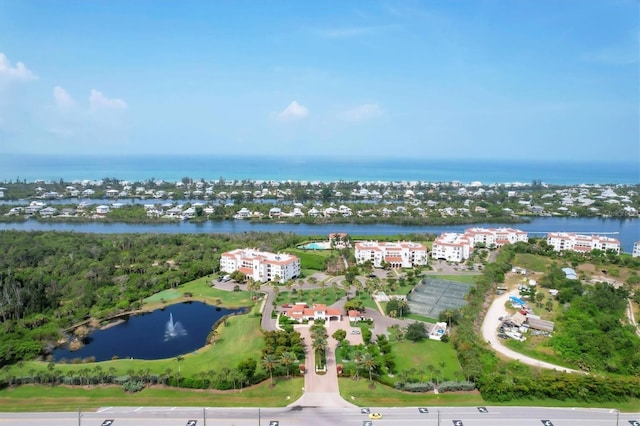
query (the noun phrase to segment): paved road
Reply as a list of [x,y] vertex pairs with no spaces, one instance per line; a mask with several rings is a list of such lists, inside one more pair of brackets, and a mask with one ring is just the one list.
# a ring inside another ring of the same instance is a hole
[[568,372],[579,373],[579,371],[560,366],[542,361],[523,355],[504,346],[501,339],[497,337],[497,330],[500,324],[500,320],[498,318],[505,315],[504,306],[510,296],[516,295],[516,292],[507,292],[494,299],[484,319],[482,326],[482,334],[485,341],[489,342],[492,348],[497,352],[509,358],[514,359],[529,365],[542,368]]
[[[101,426],[105,420],[113,420],[112,426],[138,426],[142,425],[165,426],[185,426],[188,420],[197,420],[197,426],[231,426],[276,425],[271,421],[277,421],[279,426],[363,426],[369,417],[356,407],[321,408],[294,408],[290,407],[261,409],[253,408],[208,408],[203,413],[203,408],[163,407],[107,407],[95,413],[83,413],[79,420],[77,412],[63,413],[0,413],[0,424],[16,426]],[[396,408],[370,407],[371,411],[377,411],[383,414],[383,419],[371,421],[374,426],[392,425],[397,426],[412,425],[431,426],[444,425],[453,426],[457,420],[461,426],[544,426],[543,420],[548,420],[552,426],[614,426],[631,425],[631,420],[640,420],[640,413],[618,413],[614,410],[528,407],[496,407],[488,406],[484,414],[475,407],[421,407],[428,409],[428,413],[421,413],[418,407]]]
[[[326,356],[326,374],[315,374],[315,354],[311,347],[310,327],[307,325],[301,325],[294,327],[300,333],[305,342],[305,348],[307,355],[305,363],[306,368],[304,393],[302,397],[296,401],[292,402],[289,406],[298,407],[353,407],[353,404],[346,401],[340,396],[339,392],[335,354],[337,343],[331,336],[338,328],[344,328],[348,330],[348,320],[346,320],[346,325],[344,321],[334,321],[326,323],[328,333]],[[359,337],[361,336],[351,336],[348,331],[347,331],[349,337]]]

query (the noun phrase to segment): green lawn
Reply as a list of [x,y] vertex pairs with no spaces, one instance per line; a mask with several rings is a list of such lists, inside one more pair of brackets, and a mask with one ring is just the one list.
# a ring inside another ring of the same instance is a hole
[[250,293],[245,291],[240,291],[236,292],[221,290],[211,286],[212,277],[204,277],[185,284],[176,289],[168,289],[144,299],[144,303],[152,306],[163,301],[174,303],[183,299],[187,300],[184,296],[185,293],[191,293],[191,300],[202,300],[213,305],[221,305],[228,308],[233,308],[251,306],[253,303],[250,298]]
[[406,316],[406,318],[433,324],[434,324],[439,321],[438,320],[437,318],[433,318],[420,315],[411,313],[410,314]]
[[525,253],[518,253],[513,260],[512,264],[524,268],[528,270],[539,272],[546,272],[549,265],[553,262],[547,257],[537,255]]
[[296,292],[290,291],[280,291],[275,301],[276,305],[291,304],[298,302],[305,302],[308,304],[322,304],[331,305],[346,295],[345,291],[339,288],[335,290],[330,286],[328,286],[323,289],[301,290],[296,288]]
[[353,297],[353,299],[358,300],[360,300],[365,307],[368,308],[375,310],[379,310],[375,302],[371,296],[365,291],[359,291],[357,296]]
[[81,407],[85,411],[92,411],[100,407],[111,406],[192,406],[225,407],[283,407],[301,397],[304,384],[302,378],[274,379],[275,386],[271,388],[268,381],[241,391],[208,391],[181,389],[158,386],[148,388],[134,394],[125,393],[119,386],[69,387],[57,386],[52,387],[27,385],[0,390],[0,405],[3,411],[11,412],[38,411],[74,411]]
[[[425,339],[419,342],[413,342],[406,340],[399,342],[392,342],[392,349],[396,362],[396,371],[400,372],[404,370],[408,370],[415,369],[421,380],[428,381],[430,375],[428,367],[430,364],[436,369],[441,371],[438,381],[448,380],[452,381],[456,380],[455,374],[458,374],[457,380],[462,380],[463,378],[457,355],[451,343],[443,343],[437,340]],[[444,369],[439,365],[444,362]]]
[[425,277],[430,278],[437,278],[450,281],[461,282],[471,284],[475,284],[475,278],[480,274],[473,275],[469,274],[453,275],[442,275],[430,274]]
[[316,271],[322,271],[326,270],[327,263],[327,259],[331,256],[336,254],[336,252],[332,250],[313,250],[291,249],[287,249],[284,251],[299,257],[301,266],[304,269]]

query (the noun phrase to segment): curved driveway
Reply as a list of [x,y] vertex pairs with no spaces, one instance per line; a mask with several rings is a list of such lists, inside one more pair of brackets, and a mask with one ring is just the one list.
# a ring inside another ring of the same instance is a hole
[[495,351],[509,358],[514,359],[529,365],[542,368],[567,372],[576,373],[582,372],[575,370],[549,363],[526,356],[510,349],[503,345],[501,339],[497,337],[497,330],[501,324],[498,318],[505,315],[504,306],[510,296],[515,295],[515,292],[505,292],[502,296],[495,298],[485,316],[482,326],[482,333],[483,337],[491,346]]

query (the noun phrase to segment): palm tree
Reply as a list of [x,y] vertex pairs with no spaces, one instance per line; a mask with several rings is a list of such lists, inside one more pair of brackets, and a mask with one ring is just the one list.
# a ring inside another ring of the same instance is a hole
[[53,379],[52,383],[57,384],[58,384],[62,377],[64,377],[64,374],[62,370],[60,369],[55,369],[53,373]]
[[442,362],[439,362],[439,365],[441,369],[442,374],[444,374],[446,366],[446,363],[444,361],[440,361]]
[[180,355],[176,357],[176,361],[178,362],[178,387],[180,387],[181,377],[181,362],[184,358],[184,356],[182,355]]
[[316,337],[312,342],[312,348],[315,352],[316,354],[319,353],[324,354],[326,349],[327,342],[326,338],[322,337]]
[[240,385],[240,389],[242,389],[244,384],[247,380],[247,378],[246,374],[239,370],[234,370],[233,373],[235,379],[238,383]]
[[207,371],[207,377],[208,375],[210,385],[213,385],[214,383],[215,375],[215,371],[212,369],[211,369]]
[[430,364],[426,367],[429,372],[430,378],[432,382],[433,380],[433,375],[435,368],[433,365]]
[[104,384],[104,378],[103,369],[100,365],[96,365],[94,368],[94,373],[98,380],[101,384]]
[[436,379],[436,385],[439,385],[439,380],[438,378],[441,373],[442,372],[438,369],[434,369],[434,372],[433,372]]
[[229,379],[231,373],[231,369],[227,367],[223,367],[218,375],[218,376],[221,382],[226,383],[230,380]]
[[163,383],[166,385],[169,381],[171,379],[173,370],[171,368],[167,368],[164,372],[163,377]]
[[276,355],[268,354],[267,355],[263,357],[262,362],[263,367],[269,371],[270,375],[271,385],[273,385],[273,369],[278,365],[278,361],[275,356]]
[[201,379],[202,387],[204,388],[205,381],[208,376],[207,372],[203,370],[199,372],[199,375]]
[[293,364],[297,360],[295,355],[291,352],[283,352],[280,358],[280,363],[284,366],[285,366],[287,374],[287,378],[291,377],[290,376],[290,372],[289,368],[291,364]]
[[354,357],[353,357],[355,364],[356,368],[355,372],[354,379],[355,380],[359,379],[359,373],[360,369],[362,366],[361,359],[364,353],[360,350],[356,350],[355,352],[354,350]]
[[117,371],[115,367],[112,366],[108,368],[108,375],[110,379],[111,382],[113,382],[113,378],[115,377]]
[[425,371],[424,369],[420,369],[419,371],[418,369],[418,374],[421,382],[425,381],[424,380]]
[[405,312],[408,307],[408,304],[406,300],[404,299],[399,299],[398,302],[398,306],[400,313],[400,317],[403,318]]
[[369,378],[371,384],[373,382],[372,378],[372,374],[373,370],[377,365],[377,363],[375,359],[372,355],[368,353],[364,353],[360,358],[360,362],[363,367],[367,368],[367,369],[369,373]]

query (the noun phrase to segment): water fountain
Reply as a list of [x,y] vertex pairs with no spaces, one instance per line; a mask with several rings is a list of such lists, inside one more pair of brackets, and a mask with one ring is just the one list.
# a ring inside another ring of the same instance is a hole
[[172,313],[170,313],[170,318],[166,325],[165,334],[165,341],[167,341],[180,336],[185,336],[187,333],[182,324],[178,321],[174,323]]

